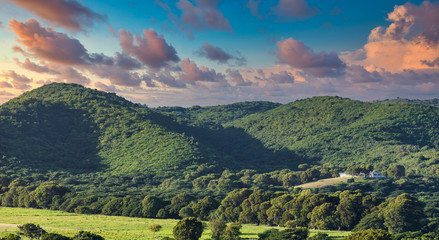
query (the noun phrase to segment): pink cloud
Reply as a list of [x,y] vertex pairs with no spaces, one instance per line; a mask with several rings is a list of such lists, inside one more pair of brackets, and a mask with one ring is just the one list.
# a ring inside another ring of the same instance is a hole
[[218,5],[222,0],[195,0],[196,4],[193,4],[187,0],[180,0],[176,5],[182,12],[181,20],[198,30],[207,29],[213,29],[220,30],[231,31],[231,27],[229,22],[223,15],[219,9]]
[[120,39],[120,44],[124,52],[136,58],[146,65],[156,70],[166,66],[170,63],[180,61],[175,50],[172,46],[167,43],[162,35],[159,36],[154,30],[143,30],[143,37],[139,35],[133,37],[130,32],[122,29],[119,31]]
[[77,1],[75,0],[44,0],[44,4],[40,1],[28,0],[7,0],[10,2],[33,13],[37,16],[53,24],[67,29],[74,32],[81,31],[85,31],[86,27],[92,27],[95,21],[106,21],[106,16],[101,15],[94,12]]
[[13,87],[16,89],[25,90],[29,89],[32,87],[29,85],[28,84],[34,81],[24,75],[17,74],[16,72],[12,70],[2,74],[2,76],[11,80],[12,82]]
[[314,7],[310,7],[306,0],[280,0],[277,6],[273,7],[273,11],[282,19],[300,18],[302,19],[311,17],[317,14],[319,11],[318,9]]
[[43,65],[39,65],[30,61],[27,57],[23,63],[22,63],[17,59],[15,59],[16,63],[20,66],[27,70],[39,73],[58,74],[59,74],[59,72],[55,70],[51,69],[47,66]]
[[198,67],[195,63],[188,58],[185,58],[180,64],[181,70],[182,68],[182,73],[180,73],[180,79],[185,82],[192,84],[196,82],[202,81],[213,82],[220,82],[225,80],[225,79],[224,75],[220,73],[216,73],[216,71],[203,66]]
[[342,75],[345,67],[345,64],[340,59],[336,53],[332,52],[328,53],[324,52],[316,53],[308,47],[301,41],[294,40],[293,38],[289,38],[282,41],[277,42],[278,52],[278,58],[281,63],[285,63],[294,68],[301,69],[307,74],[312,76],[323,77],[332,77]]
[[[91,60],[85,48],[77,39],[73,39],[62,33],[56,32],[51,28],[43,28],[38,21],[34,19],[30,19],[25,22],[21,22],[13,19],[9,20],[9,28],[15,32],[18,36],[17,41],[26,47],[29,54],[37,58],[59,63],[64,64],[85,64]],[[16,49],[19,51],[20,47]]]

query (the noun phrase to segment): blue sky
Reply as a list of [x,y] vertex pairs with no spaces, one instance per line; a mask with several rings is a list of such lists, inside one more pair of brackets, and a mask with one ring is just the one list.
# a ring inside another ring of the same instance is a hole
[[284,102],[319,95],[336,95],[355,99],[368,100],[402,97],[411,98],[439,98],[439,25],[439,1],[381,1],[257,0],[190,0],[120,1],[41,0],[37,2],[22,0],[0,0],[0,103],[24,92],[51,82],[67,82],[116,93],[134,101],[152,106],[175,105],[211,105],[253,100]]

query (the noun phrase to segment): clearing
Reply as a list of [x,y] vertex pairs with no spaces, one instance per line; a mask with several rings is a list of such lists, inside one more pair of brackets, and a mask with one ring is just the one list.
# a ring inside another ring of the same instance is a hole
[[333,178],[323,179],[313,182],[306,183],[301,185],[295,186],[296,187],[304,189],[317,188],[333,185],[337,184],[341,182],[346,182],[350,179],[355,178],[353,177],[335,177],[337,178]]

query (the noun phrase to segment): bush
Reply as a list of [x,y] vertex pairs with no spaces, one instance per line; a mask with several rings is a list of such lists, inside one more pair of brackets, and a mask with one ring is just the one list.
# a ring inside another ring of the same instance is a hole
[[173,231],[174,238],[177,240],[198,240],[201,236],[203,231],[203,227],[202,223],[195,218],[193,217],[189,217],[191,218],[186,218],[180,221],[174,226]]
[[105,240],[102,236],[89,232],[85,231],[81,231],[76,235],[75,235],[74,239],[83,240]]
[[43,235],[42,234],[41,240],[71,240],[71,238],[58,234],[54,233],[47,233]]

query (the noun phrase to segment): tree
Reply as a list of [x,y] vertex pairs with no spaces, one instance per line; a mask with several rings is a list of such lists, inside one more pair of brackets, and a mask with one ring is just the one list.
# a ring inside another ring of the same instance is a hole
[[219,204],[213,197],[209,196],[206,197],[202,199],[192,206],[193,214],[202,220],[206,220],[208,219],[212,212],[218,208]]
[[221,237],[221,240],[239,240],[240,238],[241,231],[240,230],[242,226],[240,223],[236,222],[234,223],[230,223],[226,228],[224,232]]
[[153,224],[148,227],[148,228],[152,233],[153,231],[153,238],[155,233],[160,231],[162,227],[161,225],[157,224]]
[[208,225],[212,232],[212,239],[215,240],[220,240],[222,235],[226,228],[227,227],[225,221],[219,218],[218,219],[214,219],[208,223]]
[[195,218],[193,217],[189,217],[191,218],[186,218],[180,221],[174,226],[173,231],[174,238],[177,240],[198,240],[201,236],[203,231],[203,227],[202,223]]
[[387,232],[383,230],[379,229],[367,229],[369,230],[364,230],[353,233],[345,237],[345,240],[392,240],[392,239],[391,235]]
[[260,234],[258,234],[259,239],[262,240],[306,240],[308,236],[309,232],[309,230],[305,228],[300,227],[298,228],[292,229],[288,229],[281,231],[274,229],[268,230]]
[[39,238],[44,234],[47,232],[39,226],[32,223],[28,223],[20,226],[17,226],[24,236],[28,237],[31,239]]
[[401,165],[392,165],[387,171],[387,175],[390,177],[398,178],[406,176],[405,175],[405,167]]
[[335,206],[331,203],[328,202],[316,207],[311,211],[313,212],[308,213],[308,217],[310,220],[309,226],[313,228],[322,229],[335,229],[337,225],[337,221],[335,212],[336,210]]
[[384,224],[388,229],[389,233],[400,233],[408,231],[414,231],[419,230],[420,227],[423,226],[423,221],[426,217],[424,213],[424,204],[417,199],[417,198],[405,193],[396,197],[392,202],[392,199],[384,210]]
[[238,189],[229,193],[226,198],[223,199],[217,211],[218,214],[227,221],[238,221],[240,212],[242,211],[241,205],[245,199],[247,199],[252,193],[252,191],[248,189]]
[[347,190],[343,192],[339,195],[340,201],[337,207],[337,212],[340,217],[340,223],[342,228],[350,230],[360,221],[363,210],[362,200],[363,196],[362,192],[356,191],[354,192]]
[[41,240],[71,240],[71,238],[55,233],[47,233],[43,235],[42,234]]
[[86,231],[81,231],[76,235],[75,235],[74,239],[83,240],[105,240],[102,236]]
[[142,215],[145,217],[149,218],[153,218],[157,216],[158,211],[164,207],[164,205],[163,201],[159,198],[151,195],[146,195],[142,202]]

